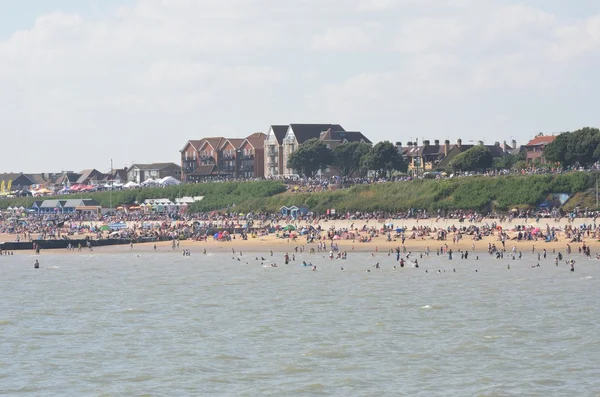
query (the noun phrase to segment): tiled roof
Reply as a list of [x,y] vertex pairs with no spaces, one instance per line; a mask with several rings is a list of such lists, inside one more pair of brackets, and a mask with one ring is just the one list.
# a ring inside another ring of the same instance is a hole
[[525,146],[531,146],[546,145],[554,141],[556,137],[556,136],[552,135],[550,136],[538,136],[528,142]]

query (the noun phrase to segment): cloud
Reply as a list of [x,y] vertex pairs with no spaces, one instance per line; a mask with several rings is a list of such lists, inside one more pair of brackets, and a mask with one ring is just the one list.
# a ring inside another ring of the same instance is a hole
[[[585,103],[593,103],[600,50],[600,16],[581,9],[571,13],[539,6],[540,1],[493,0],[486,2],[471,0],[309,0],[284,2],[277,0],[140,0],[118,8],[109,16],[93,17],[59,11],[32,17],[30,28],[17,31],[0,43],[0,118],[3,122],[3,147],[19,147],[24,141],[35,143],[25,167],[32,171],[95,167],[109,156],[124,165],[131,161],[175,161],[184,140],[228,132],[243,136],[277,122],[338,122],[349,128],[362,130],[373,139],[407,140],[401,136],[408,130],[425,134],[444,129],[450,137],[478,135],[485,119],[503,123],[490,126],[490,134],[502,135],[507,130],[523,131],[525,126],[552,125],[554,131],[578,127],[579,118],[592,125],[597,113],[580,106],[578,112],[563,112],[578,98]],[[0,156],[0,169],[9,170],[24,160],[17,151]],[[543,118],[522,110],[545,100],[547,107]]]
[[328,27],[324,33],[313,35],[312,48],[318,51],[325,51],[348,52],[365,50],[372,44],[374,36],[377,34],[378,26],[372,25],[365,27],[352,26],[338,27]]

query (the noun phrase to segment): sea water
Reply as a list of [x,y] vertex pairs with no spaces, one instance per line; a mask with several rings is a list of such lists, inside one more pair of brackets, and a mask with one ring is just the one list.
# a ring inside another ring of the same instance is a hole
[[[113,254],[76,253],[40,255],[41,269],[33,269],[34,256],[23,255],[0,257],[0,394],[12,396],[490,396],[600,396],[600,262],[576,256],[575,273],[563,262],[557,268],[550,256],[537,267],[537,256],[528,255],[522,260],[496,259],[484,254],[464,260],[433,256],[420,261],[420,268],[400,268],[388,254],[349,254],[348,260],[329,260],[320,254],[296,256],[296,261],[284,266],[281,253],[263,262],[252,253],[241,257],[224,254],[183,256],[173,253]],[[317,265],[317,272],[301,264],[303,260]],[[276,268],[262,267],[272,261],[279,262]],[[380,261],[381,270],[372,266]]]

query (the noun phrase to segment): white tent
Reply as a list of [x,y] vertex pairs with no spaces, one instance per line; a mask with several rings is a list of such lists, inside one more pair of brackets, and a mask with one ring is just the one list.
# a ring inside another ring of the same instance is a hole
[[177,185],[181,184],[181,182],[175,178],[171,176],[166,176],[168,177],[163,178],[158,181],[160,185],[167,186],[173,185]]
[[158,182],[151,178],[149,178],[140,184],[143,186],[147,186],[156,185],[157,183]]
[[122,187],[127,188],[132,188],[139,187],[139,184],[135,183],[137,182],[130,181],[128,182]]

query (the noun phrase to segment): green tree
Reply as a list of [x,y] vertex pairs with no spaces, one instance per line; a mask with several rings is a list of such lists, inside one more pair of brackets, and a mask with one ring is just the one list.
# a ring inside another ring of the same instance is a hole
[[566,159],[567,149],[569,142],[571,134],[569,131],[564,133],[560,134],[555,138],[553,142],[549,143],[544,149],[543,155],[546,161],[556,163],[560,163],[566,166]]
[[363,142],[350,142],[348,143],[344,143],[338,146],[333,149],[333,158],[332,167],[336,169],[340,174],[341,177],[349,177],[361,168],[361,161],[364,156],[368,154],[371,149],[371,145]]
[[525,152],[519,152],[515,154],[506,154],[505,156],[493,159],[493,168],[497,170],[508,170],[512,168],[514,164],[520,161],[525,161]]
[[454,171],[484,171],[492,167],[493,163],[493,158],[490,149],[482,145],[478,145],[459,154],[450,161],[450,168]]
[[362,162],[365,167],[376,172],[381,176],[391,177],[393,172],[396,171],[407,172],[408,166],[405,162],[402,156],[391,142],[387,141],[383,141],[376,144],[364,158]]
[[295,170],[300,174],[307,177],[313,177],[316,173],[332,164],[333,156],[332,151],[327,147],[325,143],[317,138],[313,138],[306,141],[295,151],[290,156],[287,163],[287,167]]

